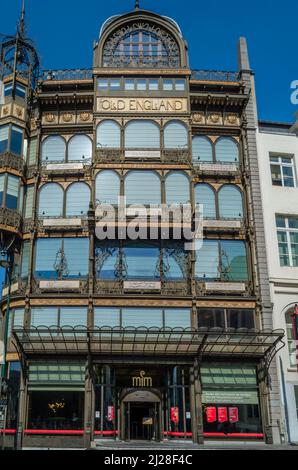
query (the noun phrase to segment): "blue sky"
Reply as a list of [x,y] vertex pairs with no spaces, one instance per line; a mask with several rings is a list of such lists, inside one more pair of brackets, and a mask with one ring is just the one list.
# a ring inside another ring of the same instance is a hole
[[[290,85],[293,80],[298,80],[297,41],[298,1],[273,2],[268,0],[251,0],[242,7],[238,0],[200,2],[199,0],[140,0],[141,7],[173,18],[178,22],[189,45],[191,68],[203,69],[235,70],[237,66],[237,41],[240,36],[247,36],[251,65],[256,74],[259,119],[293,122],[298,107],[291,104],[290,97],[291,93]],[[100,26],[108,16],[129,11],[134,7],[134,0],[110,0],[106,2],[95,0],[26,0],[27,20],[29,35],[36,42],[43,68],[87,68],[92,66],[92,48],[93,40],[98,38]],[[21,0],[11,0],[7,3],[2,0],[0,10],[0,33],[11,33],[15,31],[15,23],[20,11]]]

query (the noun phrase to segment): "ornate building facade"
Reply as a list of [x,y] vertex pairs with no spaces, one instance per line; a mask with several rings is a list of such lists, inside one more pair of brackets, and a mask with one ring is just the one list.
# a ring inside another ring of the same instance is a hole
[[[239,70],[235,72],[191,70],[188,61],[188,48],[178,24],[172,19],[138,9],[126,14],[113,17],[104,22],[94,49],[93,69],[87,70],[38,72],[38,57],[20,26],[16,38],[3,40],[1,60],[5,102],[0,106],[0,216],[2,252],[10,263],[2,299],[3,330],[8,330],[6,357],[10,391],[8,403],[5,439],[19,447],[88,447],[97,439],[150,440],[189,439],[200,444],[209,439],[234,440],[264,440],[268,443],[279,442],[281,436],[279,398],[274,358],[276,351],[283,346],[281,330],[273,331],[257,157],[254,83],[245,40],[239,40]],[[186,249],[184,228],[192,228],[197,205],[203,206],[203,244],[195,251]],[[178,220],[173,214],[164,220],[161,206],[190,207],[190,218]],[[136,214],[140,237],[128,237],[126,232]],[[104,229],[113,235],[104,241],[97,235]],[[155,206],[154,217],[148,217],[148,205]],[[124,204],[125,218],[119,216]]]

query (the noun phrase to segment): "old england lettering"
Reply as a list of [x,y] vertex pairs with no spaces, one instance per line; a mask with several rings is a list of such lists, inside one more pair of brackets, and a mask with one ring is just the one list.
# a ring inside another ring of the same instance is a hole
[[118,111],[127,112],[160,112],[164,113],[167,112],[186,113],[188,109],[187,103],[187,99],[183,98],[178,98],[164,99],[158,98],[154,99],[150,98],[98,98],[98,102],[97,109],[98,112],[120,112]]

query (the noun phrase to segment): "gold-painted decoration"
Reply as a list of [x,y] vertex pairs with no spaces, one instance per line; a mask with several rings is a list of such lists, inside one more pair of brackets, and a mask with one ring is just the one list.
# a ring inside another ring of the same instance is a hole
[[192,117],[193,121],[193,122],[198,123],[202,122],[203,118],[203,114],[201,113],[195,113],[195,115],[194,113]]
[[152,377],[145,377],[146,372],[142,370],[140,371],[140,375],[136,377],[132,377],[132,386],[135,387],[152,387]]
[[46,113],[45,116],[45,118],[46,122],[50,123],[54,122],[55,118],[55,115],[54,114],[49,112],[50,113]]
[[237,122],[237,115],[235,114],[229,114],[227,117],[227,122],[228,120],[229,124],[236,124]]
[[9,110],[8,106],[7,106],[3,108],[3,115],[8,115],[9,111]]
[[68,112],[66,112],[62,114],[62,120],[65,122],[69,122],[71,121],[73,117],[72,113]]
[[220,115],[216,113],[214,113],[210,115],[210,119],[213,124],[214,122],[214,124],[219,122],[220,118]]
[[22,108],[18,107],[16,109],[16,115],[19,117],[21,117],[23,113],[23,112]]
[[79,116],[81,121],[85,122],[88,121],[89,121],[90,117],[90,113],[88,112],[81,112]]

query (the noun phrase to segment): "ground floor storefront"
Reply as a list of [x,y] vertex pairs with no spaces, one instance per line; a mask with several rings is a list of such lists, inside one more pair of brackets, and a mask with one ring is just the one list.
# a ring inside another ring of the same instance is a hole
[[[104,439],[126,441],[145,441],[160,442],[166,440],[184,440],[202,443],[211,439],[232,440],[251,440],[264,441],[266,437],[264,418],[266,411],[258,376],[258,363],[242,362],[204,361],[199,368],[195,363],[163,363],[161,357],[159,363],[142,359],[109,364],[94,360],[91,366],[82,361],[61,359],[29,361],[27,378],[20,393],[19,416],[9,415],[8,434],[17,433],[22,446],[75,447],[88,447],[93,440]],[[11,370],[16,369],[16,365],[12,365]]]

